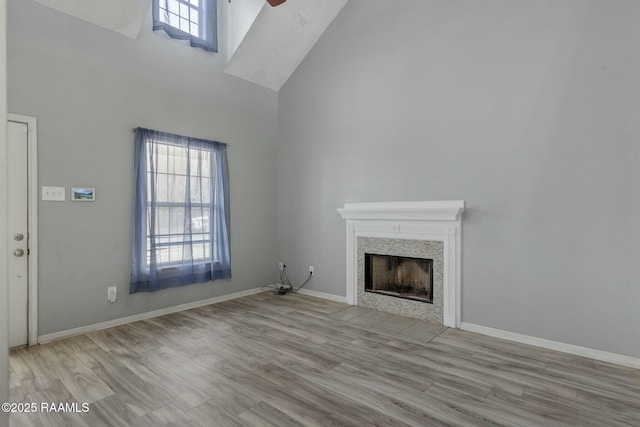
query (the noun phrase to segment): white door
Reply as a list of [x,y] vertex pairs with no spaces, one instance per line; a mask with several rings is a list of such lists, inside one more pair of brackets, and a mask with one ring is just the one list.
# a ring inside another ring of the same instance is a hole
[[29,260],[28,199],[28,175],[28,124],[8,121],[8,201],[9,214],[8,225],[8,240],[9,258],[8,262],[9,282],[9,341],[10,347],[28,344],[28,292],[29,288],[28,265]]

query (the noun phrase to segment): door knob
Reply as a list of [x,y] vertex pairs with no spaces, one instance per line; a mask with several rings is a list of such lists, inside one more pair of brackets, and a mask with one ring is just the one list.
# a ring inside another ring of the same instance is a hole
[[14,240],[18,241],[22,241],[24,239],[24,235],[22,233],[18,233],[14,235]]
[[14,256],[19,257],[23,256],[24,254],[24,250],[22,249],[15,249],[13,252]]

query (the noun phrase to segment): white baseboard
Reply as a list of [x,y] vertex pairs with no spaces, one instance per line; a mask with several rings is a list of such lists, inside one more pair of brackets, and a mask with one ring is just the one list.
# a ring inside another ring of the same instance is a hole
[[93,324],[61,331],[49,334],[41,335],[38,338],[38,343],[43,344],[55,340],[94,331],[113,327],[137,321],[151,318],[204,306],[234,299],[262,292],[261,288],[256,288],[230,294],[164,308],[134,315]]
[[593,359],[636,368],[640,368],[640,359],[629,356],[574,345],[536,337],[469,323],[465,322],[461,322],[460,329],[480,334],[512,341],[566,353],[585,357]]
[[317,291],[312,290],[303,288],[297,291],[297,293],[310,296],[337,302],[343,303],[347,303],[346,297]]

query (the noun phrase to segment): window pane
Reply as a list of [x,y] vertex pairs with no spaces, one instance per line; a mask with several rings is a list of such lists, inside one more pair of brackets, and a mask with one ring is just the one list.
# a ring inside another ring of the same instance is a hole
[[172,147],[168,145],[165,145],[167,152],[167,156],[166,160],[167,166],[167,173],[172,173],[170,174],[176,173],[176,151],[175,147]]
[[147,188],[146,187],[147,195],[147,202],[150,202],[152,198],[152,184],[151,179],[152,181],[152,176],[151,174],[147,174],[147,180],[146,184]]
[[191,32],[190,34],[196,37],[200,37],[199,28],[199,26],[195,24],[192,23],[191,26]]
[[158,196],[156,200],[164,202],[169,202],[173,201],[171,197],[172,196],[171,192],[172,188],[170,180],[171,176],[166,174],[158,176],[158,187],[157,192]]
[[191,230],[193,234],[201,233],[209,233],[210,231],[209,208],[196,207],[198,208],[192,208]]
[[210,178],[192,177],[190,181],[191,183],[191,203],[208,203],[210,199]]
[[186,174],[187,165],[186,150],[182,149],[179,149],[174,159],[175,163],[175,169],[174,173],[182,175]]
[[192,203],[201,203],[202,201],[200,179],[197,177],[191,177],[190,180],[190,198]]
[[[169,224],[170,226],[170,233],[175,235],[182,235],[184,232],[184,208],[172,207],[174,208],[170,208]],[[178,240],[183,240],[183,236],[179,236],[182,238]]]
[[180,246],[170,246],[169,249],[169,257],[168,261],[174,261],[181,260],[182,258],[182,247]]
[[179,19],[178,15],[171,13],[169,16],[169,25],[170,25],[175,28],[179,28],[180,19]]
[[202,230],[206,233],[210,233],[211,231],[210,209],[208,208],[203,208],[202,210],[202,214],[204,219],[203,224],[204,222],[204,230]]
[[168,8],[167,4],[167,0],[159,0],[158,3],[158,13],[159,19],[161,22],[168,23],[168,14],[167,10]]
[[211,162],[212,162],[210,153],[207,152],[204,158],[203,157],[202,168],[202,176],[205,177],[210,177],[211,175]]
[[193,245],[193,251],[192,255],[194,260],[197,259],[202,259],[206,257],[207,255],[208,250],[207,249],[208,244],[197,244]]
[[168,197],[166,201],[177,203],[185,203],[186,185],[186,177],[182,175],[168,175]]
[[208,153],[201,150],[191,150],[190,162],[191,174],[193,176],[201,176],[203,173],[203,169],[205,168],[205,164],[208,164],[207,157]]
[[187,5],[188,4],[180,3],[179,15],[183,18],[189,19],[189,6]]
[[202,178],[203,192],[202,203],[210,204],[211,200],[211,194],[212,190],[211,183],[211,179],[209,178]]
[[155,229],[156,234],[165,235],[169,233],[169,215],[168,208],[157,208],[156,211],[156,231]]
[[149,172],[153,171],[162,173],[166,171],[166,163],[167,157],[166,146],[162,144],[154,144],[150,146],[150,150],[152,150],[153,159],[147,162],[147,168]]
[[195,24],[199,24],[199,14],[197,9],[195,8],[191,8],[191,13],[189,18],[191,22]]
[[[148,201],[151,202],[152,190],[155,186],[156,198],[157,202],[165,202],[169,201],[168,198],[168,178],[166,174],[156,174],[156,178],[154,183],[153,183],[148,195]],[[149,180],[153,179],[150,175]]]
[[168,0],[168,9],[171,13],[178,14],[179,14],[179,4],[178,0]]
[[167,23],[169,23],[169,18],[167,10],[161,9],[159,11],[159,18],[160,22]]
[[195,6],[198,7],[199,5],[199,0],[190,0],[190,3]]
[[187,19],[181,18],[180,19],[180,25],[179,29],[186,32],[189,32],[189,22]]

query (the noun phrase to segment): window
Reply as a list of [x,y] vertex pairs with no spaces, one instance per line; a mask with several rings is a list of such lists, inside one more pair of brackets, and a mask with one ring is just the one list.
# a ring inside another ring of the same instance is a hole
[[171,38],[190,40],[191,46],[198,47],[211,52],[217,52],[217,25],[216,0],[153,0],[153,30],[164,30]]
[[132,273],[130,292],[149,291],[230,277],[228,171],[226,155],[226,145],[218,142],[191,138],[138,128],[136,132],[136,181]]
[[[146,158],[147,164],[147,218],[155,216],[154,229],[147,229],[147,264],[151,264],[151,258],[155,256],[157,264],[173,264],[181,261],[189,250],[194,261],[200,261],[210,256],[211,247],[209,214],[211,209],[209,201],[210,189],[210,156],[207,150],[192,148],[189,152],[182,147],[172,144],[156,143],[152,149],[156,152]],[[185,201],[185,191],[190,190],[190,200]],[[152,199],[155,194],[155,205]],[[152,242],[154,235],[156,240]]]

